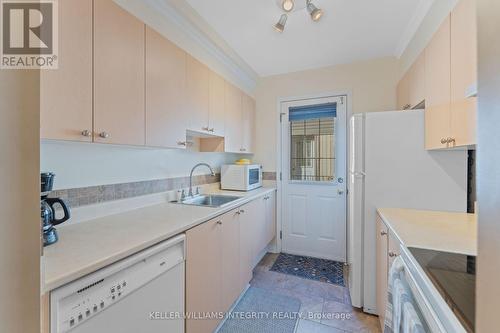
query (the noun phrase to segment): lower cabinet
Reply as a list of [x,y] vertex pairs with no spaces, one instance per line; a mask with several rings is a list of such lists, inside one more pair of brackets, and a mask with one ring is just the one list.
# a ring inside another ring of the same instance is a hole
[[[206,313],[227,312],[252,279],[252,272],[260,255],[274,237],[275,213],[275,197],[274,193],[267,194],[218,217],[191,229],[186,232],[186,313],[198,315]],[[195,318],[186,320],[186,333],[212,333],[220,323],[222,318]]]
[[389,272],[391,266],[396,257],[400,255],[400,244],[397,238],[392,233],[380,217],[377,215],[376,227],[377,233],[376,235],[377,239],[377,272],[376,276],[377,280],[377,290],[376,294],[377,298],[377,310],[379,317],[381,327],[384,328],[385,314],[387,299]]

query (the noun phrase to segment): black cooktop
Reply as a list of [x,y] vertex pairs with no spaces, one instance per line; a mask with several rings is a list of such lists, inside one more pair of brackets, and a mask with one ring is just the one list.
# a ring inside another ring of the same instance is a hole
[[475,295],[476,273],[475,265],[477,257],[460,254],[415,248],[408,248],[411,253],[423,269],[434,285],[468,331],[473,332],[475,319]]

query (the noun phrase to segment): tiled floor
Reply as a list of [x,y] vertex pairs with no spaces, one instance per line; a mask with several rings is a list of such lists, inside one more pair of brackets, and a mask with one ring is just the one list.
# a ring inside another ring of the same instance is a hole
[[348,288],[332,284],[300,278],[295,276],[274,272],[269,270],[277,258],[277,254],[267,254],[254,270],[254,276],[250,284],[257,287],[270,290],[299,299],[301,302],[301,318],[298,323],[296,333],[327,333],[350,332],[376,333],[380,332],[378,317],[366,314],[352,307],[350,303],[350,298]]

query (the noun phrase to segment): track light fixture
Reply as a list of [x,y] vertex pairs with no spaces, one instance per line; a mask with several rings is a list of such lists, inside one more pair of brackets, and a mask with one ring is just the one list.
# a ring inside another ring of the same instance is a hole
[[284,31],[285,27],[288,17],[288,15],[294,12],[301,10],[306,9],[312,20],[316,22],[320,20],[323,15],[323,10],[315,6],[312,2],[312,0],[305,0],[305,4],[299,5],[295,6],[295,0],[276,0],[276,3],[284,13],[281,16],[279,20],[274,26],[275,30],[281,33]]
[[294,8],[295,4],[293,0],[282,0],[281,2],[281,6],[284,11],[287,12],[291,12]]
[[311,17],[313,21],[317,21],[322,17],[323,13],[323,11],[315,6],[312,2],[312,0],[306,0],[306,2],[307,10]]
[[274,26],[275,30],[281,33],[284,31],[288,16],[286,15],[288,14],[282,14],[279,20]]

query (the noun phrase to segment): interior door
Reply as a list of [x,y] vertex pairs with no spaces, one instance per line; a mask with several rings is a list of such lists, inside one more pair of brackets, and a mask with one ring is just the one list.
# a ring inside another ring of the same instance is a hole
[[328,259],[346,262],[346,120],[346,108],[347,100],[345,96],[302,100],[282,103],[281,114],[282,187],[283,191],[282,252]]

